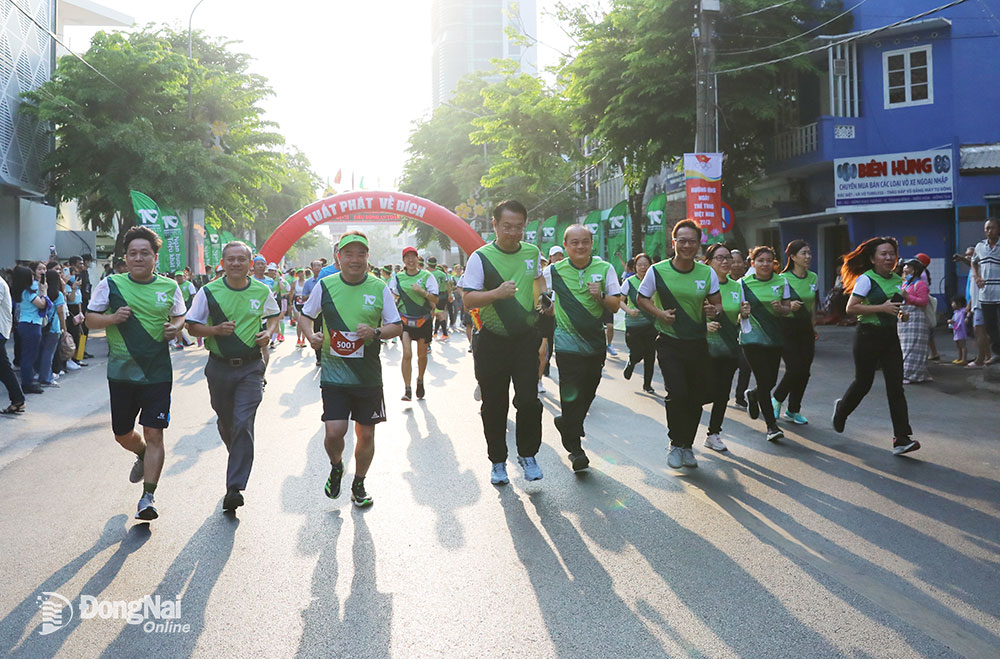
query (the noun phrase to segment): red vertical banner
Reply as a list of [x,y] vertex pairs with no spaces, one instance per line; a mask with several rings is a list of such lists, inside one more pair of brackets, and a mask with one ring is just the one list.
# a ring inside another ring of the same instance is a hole
[[717,242],[723,231],[721,191],[722,164],[723,153],[699,153],[697,154],[684,154],[687,217],[697,222],[702,230],[702,243]]

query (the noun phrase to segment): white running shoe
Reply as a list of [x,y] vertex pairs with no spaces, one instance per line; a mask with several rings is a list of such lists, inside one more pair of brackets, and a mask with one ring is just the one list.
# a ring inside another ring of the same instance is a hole
[[546,393],[546,389],[541,381],[539,381],[537,387],[537,391],[539,395]]
[[704,442],[704,446],[710,449],[720,452],[726,451],[727,447],[721,439],[719,433],[709,434]]
[[65,367],[67,370],[72,371],[81,370],[82,367],[73,360],[67,360]]

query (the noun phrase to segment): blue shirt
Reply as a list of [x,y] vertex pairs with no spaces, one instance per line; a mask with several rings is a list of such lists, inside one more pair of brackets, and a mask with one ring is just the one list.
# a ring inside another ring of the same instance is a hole
[[22,292],[20,308],[19,322],[41,325],[45,312],[44,308],[39,310],[33,303],[38,294],[38,282],[34,281],[30,290],[26,290]]
[[58,307],[66,304],[65,296],[60,292],[57,297],[53,302],[48,311],[47,315],[50,325],[49,332],[59,334],[62,330],[60,319],[58,312]]
[[317,278],[318,279],[322,279],[333,274],[340,272],[339,268],[334,264],[329,264],[321,269]]
[[307,300],[313,289],[318,281],[323,278],[336,273],[340,271],[334,264],[330,264],[321,269],[316,277],[306,280],[303,286],[303,295]]

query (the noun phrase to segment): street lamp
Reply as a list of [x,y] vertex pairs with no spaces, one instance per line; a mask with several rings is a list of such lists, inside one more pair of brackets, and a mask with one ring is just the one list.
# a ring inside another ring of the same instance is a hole
[[[190,257],[199,253],[194,246],[194,221],[193,208],[188,208],[187,234],[186,239],[188,261],[189,265],[195,260]],[[192,58],[193,42],[193,36],[192,29],[194,12],[205,0],[199,0],[192,9],[189,17],[188,40],[188,48],[187,53],[189,66]],[[190,70],[189,68],[187,83],[188,119],[190,123],[193,117],[192,96],[192,84]],[[193,271],[197,273],[201,270],[200,264],[195,264]]]

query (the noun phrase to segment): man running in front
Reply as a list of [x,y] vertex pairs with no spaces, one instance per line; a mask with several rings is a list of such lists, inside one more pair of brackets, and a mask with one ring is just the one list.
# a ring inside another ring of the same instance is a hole
[[427,362],[427,346],[431,340],[433,328],[433,316],[438,297],[438,286],[436,278],[429,271],[418,269],[418,253],[414,247],[405,247],[403,251],[404,270],[394,274],[388,283],[390,290],[396,298],[403,325],[401,370],[405,388],[402,401],[412,401],[411,379],[412,363],[412,341],[417,341],[417,359],[418,371],[416,389],[416,397],[422,400],[425,394],[424,378]]
[[[134,483],[143,482],[143,493],[138,504],[136,518],[145,521],[156,519],[158,514],[154,504],[154,495],[165,458],[163,431],[169,423],[172,382],[172,369],[169,344],[182,330],[186,308],[179,286],[173,279],[155,274],[161,240],[157,234],[145,227],[134,227],[125,232],[124,243],[126,272],[107,276],[93,289],[85,320],[90,329],[106,329],[109,352],[107,376],[109,385],[112,428],[116,441],[124,448],[137,456],[128,479]],[[141,435],[134,429],[137,416],[143,431]]]
[[581,445],[581,438],[584,434],[584,421],[599,386],[606,357],[606,338],[603,316],[618,308],[620,292],[619,280],[612,264],[592,256],[593,237],[588,228],[582,225],[573,225],[565,230],[564,244],[568,257],[551,265],[548,270],[554,295],[555,323],[554,348],[559,375],[561,414],[554,421],[575,472],[588,468],[589,459]]
[[[330,499],[339,497],[344,470],[343,454],[349,418],[355,421],[355,475],[352,485],[351,499],[357,507],[371,506],[373,499],[366,491],[364,480],[373,458],[375,425],[386,420],[380,357],[381,340],[399,336],[402,331],[401,320],[391,293],[384,282],[368,273],[369,246],[367,236],[353,230],[342,236],[337,247],[340,272],[319,280],[303,308],[302,322],[311,345],[322,352],[321,385],[325,431],[325,447],[331,463],[331,471],[324,490]],[[322,316],[326,332],[313,332],[313,320]]]
[[[252,255],[249,246],[234,240],[223,247],[222,254],[225,277],[211,281],[196,294],[186,318],[190,334],[197,337],[204,337],[209,356],[205,369],[212,408],[216,413],[219,434],[229,453],[223,510],[232,511],[244,504],[243,492],[247,486],[254,455],[254,427],[256,411],[262,399],[262,382],[265,368],[261,351],[276,330],[281,310],[267,285],[248,277]],[[266,322],[266,328],[261,330],[262,322]]]
[[492,465],[491,482],[498,485],[508,483],[506,429],[510,386],[513,381],[516,413],[516,439],[519,463],[527,481],[539,480],[544,476],[535,458],[541,443],[541,405],[537,393],[540,338],[535,327],[538,315],[536,305],[544,285],[540,267],[540,253],[537,247],[522,241],[528,212],[519,201],[509,200],[500,203],[493,211],[493,223],[497,240],[478,249],[469,257],[464,277],[465,303],[467,308],[477,309],[482,326],[474,346],[474,366],[482,400],[481,413],[489,458]]

